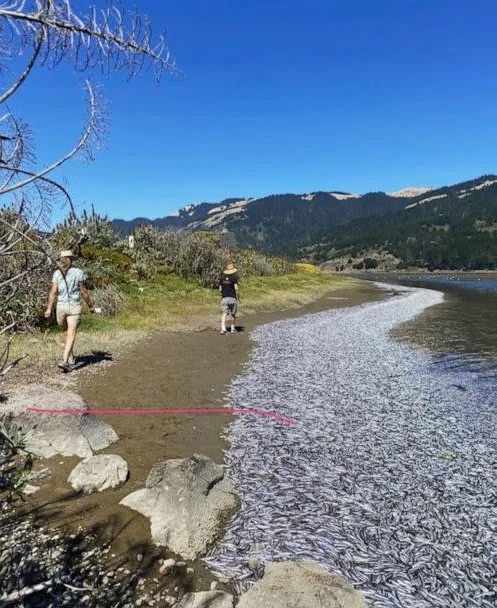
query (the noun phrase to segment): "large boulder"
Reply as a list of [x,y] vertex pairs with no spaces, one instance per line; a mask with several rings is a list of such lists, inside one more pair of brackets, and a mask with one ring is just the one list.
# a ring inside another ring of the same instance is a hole
[[126,461],[118,455],[102,454],[87,458],[80,462],[71,472],[69,476],[68,481],[76,491],[82,491],[86,493],[91,493],[97,491],[103,491],[110,488],[114,488],[125,482],[128,476],[128,466]]
[[151,470],[146,481],[146,487],[127,496],[119,503],[138,511],[150,519],[152,540],[157,546],[166,546],[186,559],[193,559],[204,554],[219,534],[224,523],[237,506],[237,500],[230,482],[224,477],[224,469],[205,456],[196,455],[191,458],[166,460],[158,462]]
[[208,591],[206,592],[188,593],[181,599],[179,603],[175,604],[173,608],[233,608],[233,596],[221,591]]
[[284,608],[366,608],[366,604],[361,594],[354,590],[345,580],[340,577],[329,573],[317,563],[310,561],[294,562],[289,561],[266,565],[264,577],[245,593],[241,597],[236,608],[259,608],[263,607]]
[[[29,385],[12,390],[6,402],[2,404],[0,419],[10,418],[15,425],[21,426],[24,433],[28,433],[25,443],[26,449],[37,456],[48,458],[58,454],[83,458],[92,456],[94,452],[100,450],[117,441],[118,437],[112,428],[93,415],[85,413],[90,410],[80,396],[69,390],[54,389],[40,385]],[[55,412],[62,410],[67,413],[42,413],[32,412],[27,408],[38,408]]]

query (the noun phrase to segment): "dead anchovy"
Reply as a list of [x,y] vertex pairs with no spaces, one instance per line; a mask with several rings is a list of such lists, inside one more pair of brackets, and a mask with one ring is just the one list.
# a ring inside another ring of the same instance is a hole
[[210,568],[232,575],[240,591],[253,582],[246,560],[253,555],[262,563],[287,559],[312,559],[345,578],[363,592],[371,608],[464,608],[497,606],[495,575],[497,568],[497,476],[495,379],[475,375],[461,367],[434,365],[437,355],[393,341],[390,330],[443,300],[439,291],[405,288],[401,297],[348,309],[338,309],[261,326],[253,333],[257,343],[246,371],[232,382],[228,396],[229,406],[266,409],[296,419],[299,424],[284,428],[270,420],[242,416],[227,429],[230,448],[226,455],[227,471],[241,499],[241,508],[231,520],[224,537],[205,559]]

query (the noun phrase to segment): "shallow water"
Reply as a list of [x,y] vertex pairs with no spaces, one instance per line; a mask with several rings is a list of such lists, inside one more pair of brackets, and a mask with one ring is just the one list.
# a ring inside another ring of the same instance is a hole
[[403,285],[440,289],[444,294],[444,302],[428,309],[424,313],[412,320],[395,328],[392,333],[397,339],[407,342],[413,346],[425,348],[436,353],[435,364],[445,368],[462,369],[478,374],[497,376],[497,278],[451,277],[413,277],[388,278],[388,282]]
[[[492,540],[497,529],[495,380],[485,369],[473,374],[468,366],[455,367],[450,363],[455,353],[469,358],[467,322],[463,323],[455,341],[438,340],[436,356],[429,349],[430,326],[444,327],[442,311],[454,303],[437,290],[400,290],[399,295],[387,301],[348,310],[326,312],[259,327],[254,336],[257,342],[248,371],[232,383],[230,405],[269,409],[297,420],[298,424],[286,427],[260,420],[240,419],[230,427],[227,466],[241,500],[241,509],[232,520],[224,538],[206,560],[209,567],[232,573],[240,582],[251,578],[246,559],[253,554],[264,563],[289,559],[314,559],[333,572],[339,573],[364,593],[372,608],[494,607],[496,549]],[[402,340],[392,337],[393,328]]]

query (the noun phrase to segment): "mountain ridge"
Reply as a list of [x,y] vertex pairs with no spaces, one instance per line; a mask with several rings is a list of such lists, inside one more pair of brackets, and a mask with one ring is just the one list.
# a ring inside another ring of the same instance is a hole
[[318,191],[301,194],[275,194],[259,198],[241,197],[229,197],[217,203],[200,202],[186,205],[172,215],[154,219],[138,218],[129,221],[117,219],[113,221],[114,228],[124,236],[131,233],[138,225],[149,224],[160,229],[170,229],[190,232],[202,230],[219,234],[226,244],[252,248],[267,252],[296,256],[303,247],[318,242],[328,230],[335,233],[352,222],[358,222],[407,211],[449,199],[468,200],[477,192],[497,186],[497,176],[490,174],[448,186],[438,188],[424,187],[408,187],[389,194],[382,191],[357,194],[340,191]]
[[402,211],[368,219],[356,219],[341,227],[323,231],[315,243],[300,248],[300,256],[324,263],[335,270],[366,269],[422,268],[430,270],[497,270],[497,178],[493,176],[484,176],[478,180],[428,192],[408,203]]

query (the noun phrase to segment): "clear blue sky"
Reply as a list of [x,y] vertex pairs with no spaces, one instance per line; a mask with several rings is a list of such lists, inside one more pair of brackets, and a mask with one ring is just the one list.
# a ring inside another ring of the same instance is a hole
[[[80,209],[93,203],[97,210],[113,218],[162,217],[191,202],[216,202],[230,196],[255,197],[276,193],[342,190],[357,193],[379,190],[392,191],[408,186],[441,186],[496,171],[497,144],[497,1],[489,0],[232,0],[140,0],[140,12],[150,16],[157,32],[167,29],[169,48],[185,78],[166,76],[157,87],[151,74],[143,74],[128,83],[123,74],[101,80],[111,119],[105,147],[92,164],[70,163],[62,173]],[[52,71],[40,70],[9,105],[33,126],[39,160],[54,156],[77,137],[85,112],[79,78],[65,66]],[[135,5],[125,0],[122,5],[131,8]]]

